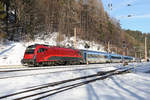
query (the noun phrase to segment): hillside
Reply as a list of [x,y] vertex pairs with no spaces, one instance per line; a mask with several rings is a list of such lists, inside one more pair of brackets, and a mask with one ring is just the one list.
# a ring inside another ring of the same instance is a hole
[[131,44],[132,47],[133,45],[133,52],[136,52],[134,54],[138,55],[137,56],[137,57],[144,58],[144,51],[145,49],[144,50],[145,46],[145,37],[147,37],[147,42],[148,56],[150,56],[150,51],[149,53],[150,45],[150,34],[146,33],[143,33],[139,31],[127,30],[125,30],[126,35],[127,39]]

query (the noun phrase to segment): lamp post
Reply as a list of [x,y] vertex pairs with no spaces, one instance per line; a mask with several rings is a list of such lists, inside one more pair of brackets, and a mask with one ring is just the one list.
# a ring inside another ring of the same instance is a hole
[[126,43],[127,42],[123,41],[123,46],[122,44],[123,48],[123,55],[125,56],[126,55],[125,51],[126,47]]
[[134,53],[135,58],[137,58],[136,53],[136,47],[134,47],[134,51],[135,55]]

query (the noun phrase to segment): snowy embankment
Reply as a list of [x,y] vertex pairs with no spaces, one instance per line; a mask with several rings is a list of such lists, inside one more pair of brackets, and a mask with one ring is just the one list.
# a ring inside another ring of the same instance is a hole
[[1,46],[0,51],[0,65],[21,65],[21,62],[20,62],[23,57],[25,49],[26,49],[25,45],[24,47],[22,43],[16,43],[12,42],[6,45]]
[[[37,36],[36,40],[34,41],[26,42],[22,43],[24,42],[10,42],[4,45],[0,44],[0,65],[21,65],[21,60],[23,57],[26,47],[30,45],[37,44],[45,44],[55,46],[58,44],[56,42],[59,34],[57,33],[52,33],[54,34],[50,34],[42,37],[42,38]],[[104,47],[101,45],[94,43],[95,42],[84,41],[80,39],[77,39],[77,43],[78,49],[85,49],[84,47],[85,43],[88,43],[90,46],[89,50],[95,50],[104,51]],[[73,44],[74,37],[73,39],[73,37],[69,38],[64,36],[64,40],[60,42],[59,46],[60,45],[67,46],[72,46]]]

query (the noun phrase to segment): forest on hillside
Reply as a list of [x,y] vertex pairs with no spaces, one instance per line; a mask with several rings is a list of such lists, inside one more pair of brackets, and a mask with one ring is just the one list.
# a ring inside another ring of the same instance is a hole
[[111,18],[104,10],[103,5],[101,0],[1,0],[0,3],[0,37],[1,41],[5,41],[7,39],[13,41],[20,41],[25,40],[27,41],[34,40],[36,35],[45,35],[50,34],[54,32],[59,32],[60,34],[64,34],[69,37],[73,36],[74,34],[74,30],[76,27],[77,31],[77,37],[86,40],[94,41],[98,43],[102,44],[107,47],[107,43],[110,42],[111,48],[111,50],[117,53],[122,54],[122,51],[125,49],[127,55],[134,56],[135,56],[135,49],[136,51],[138,56],[143,54],[138,52],[142,52],[144,51],[139,51],[144,45],[144,39],[145,35],[150,39],[150,36],[146,34],[144,34],[138,31],[126,30],[121,29],[120,24],[115,18]]

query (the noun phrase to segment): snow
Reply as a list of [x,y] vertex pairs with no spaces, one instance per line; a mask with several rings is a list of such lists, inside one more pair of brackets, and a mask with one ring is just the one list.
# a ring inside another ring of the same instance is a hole
[[22,59],[24,54],[25,48],[21,43],[10,43],[10,44],[3,46],[4,47],[0,49],[1,50],[0,53],[0,65],[20,65],[21,63],[20,64],[20,59]]
[[[150,73],[144,73],[147,71],[144,69],[150,70],[150,63],[130,63],[127,67],[129,68],[134,66],[136,68],[131,73],[113,76],[110,77],[104,80],[100,80],[95,82],[65,91],[49,97],[48,97],[43,100],[94,100],[149,100],[150,96]],[[75,71],[67,71],[56,73],[52,73],[40,75],[35,75],[26,77],[20,77],[4,79],[0,79],[1,80],[0,85],[2,87],[0,91],[0,96],[2,96],[8,94],[17,92],[25,89],[25,88],[38,85],[43,84],[65,80],[74,78],[93,74],[97,73],[98,71],[107,70],[111,70],[117,68],[123,67],[122,64],[114,63],[116,64],[106,64],[76,65],[72,65],[68,66],[68,69],[78,69],[72,66],[76,66],[89,67],[91,68],[94,67],[98,67],[100,68],[89,70],[79,70],[79,69]],[[27,74],[43,72],[51,72],[64,70],[63,68],[57,69],[52,69],[42,70],[36,71],[26,71],[18,72],[4,73],[0,73],[2,78],[4,76],[9,76],[16,75]],[[42,91],[44,91],[42,90],[44,89],[24,94],[16,96],[17,97],[11,97],[7,98],[8,100],[27,95],[28,94],[36,93]],[[61,87],[67,85],[67,83],[59,86],[50,87],[45,89],[44,90],[52,89],[56,87]],[[33,98],[30,98],[26,100],[30,100]],[[63,67],[67,67],[65,66],[60,66]],[[59,66],[54,66],[57,67]],[[0,69],[3,70],[5,69]]]
[[[56,82],[69,79],[85,76],[95,74],[100,71],[105,71],[112,70],[118,68],[124,68],[122,67],[129,68],[134,67],[134,70],[130,73],[119,75],[112,76],[104,80],[100,80],[95,82],[68,90],[65,91],[43,99],[46,100],[149,100],[150,96],[150,63],[143,62],[141,63],[130,63],[129,65],[125,66],[119,63],[101,64],[79,65],[57,66],[52,66],[51,65],[52,69],[40,70],[23,71],[15,72],[0,72],[0,97],[9,94],[17,92],[24,90],[29,87],[48,83]],[[43,44],[53,45],[57,45],[56,40],[58,33],[54,33],[49,35],[41,37],[37,37],[35,41],[25,42],[9,42],[6,44],[0,44],[0,71],[5,70],[24,69],[27,67],[22,67],[20,61],[23,57],[26,47],[32,44],[38,43]],[[104,47],[93,42],[86,41],[80,40],[82,39],[77,39],[77,45],[79,49],[84,49],[84,44],[86,43],[90,44],[91,48],[88,49],[90,50],[95,50],[104,51]],[[37,93],[46,90],[52,89],[58,87],[62,87],[71,83],[66,83],[58,86],[50,87],[43,89],[12,97],[5,98],[4,100],[9,100],[14,99],[18,97],[24,96],[28,94]],[[65,46],[69,45],[73,45],[73,37],[69,38],[64,36],[66,38],[59,44],[61,45],[65,45]],[[83,80],[79,80],[75,82],[75,83],[84,81],[89,79],[85,79]],[[93,68],[94,69],[82,70],[80,69],[85,68],[89,68]],[[7,65],[11,65],[12,68],[8,68]],[[22,68],[16,68],[16,66],[20,66]],[[54,67],[63,67],[61,68],[57,69]],[[4,79],[3,77],[10,77],[8,78]],[[34,98],[30,98],[26,100],[30,100]],[[12,76],[17,76],[13,78],[12,77],[11,79]],[[64,67],[68,67],[66,68],[62,68]],[[20,77],[16,77],[18,76],[22,76]],[[45,95],[48,94],[47,92]],[[99,68],[94,68],[97,67]],[[33,69],[35,68],[30,68]],[[39,74],[42,73],[44,74]],[[39,75],[34,75],[37,74]],[[35,96],[38,97],[40,96]]]

